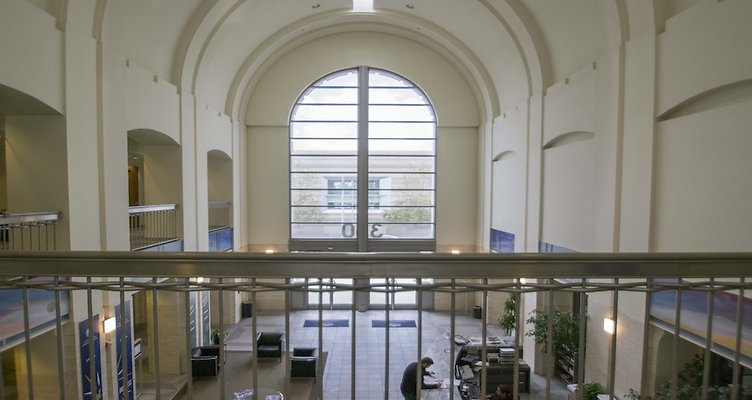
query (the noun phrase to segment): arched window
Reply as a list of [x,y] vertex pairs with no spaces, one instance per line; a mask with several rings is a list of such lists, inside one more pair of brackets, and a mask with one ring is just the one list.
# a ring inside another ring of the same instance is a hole
[[403,77],[387,71],[365,67],[360,67],[333,73],[314,83],[303,92],[293,108],[290,121],[290,250],[383,251],[435,249],[435,205],[436,117],[428,98],[418,87]]

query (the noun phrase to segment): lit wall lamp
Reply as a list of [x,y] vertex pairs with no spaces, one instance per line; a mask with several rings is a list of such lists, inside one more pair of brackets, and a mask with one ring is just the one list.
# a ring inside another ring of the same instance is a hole
[[452,251],[451,249],[451,254],[456,255],[460,254],[460,250],[454,249]]
[[603,321],[603,330],[609,334],[613,334],[615,331],[615,322],[613,319],[606,317]]
[[273,254],[275,252],[274,249],[270,248],[268,249],[266,249],[265,252],[267,254]]
[[104,320],[103,325],[105,335],[110,333],[116,329],[116,319],[115,317],[111,317]]

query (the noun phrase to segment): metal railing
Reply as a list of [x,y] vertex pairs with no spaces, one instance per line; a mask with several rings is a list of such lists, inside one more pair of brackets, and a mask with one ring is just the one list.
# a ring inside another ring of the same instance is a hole
[[177,221],[177,204],[162,204],[157,205],[133,206],[129,207],[129,216],[130,246],[131,250],[140,250],[158,245],[179,239]]
[[57,222],[60,218],[60,211],[52,211],[50,212],[12,213],[4,213],[0,214],[0,250],[37,251],[52,251],[57,249],[56,234],[56,228]]
[[[284,332],[290,336],[291,295],[301,292],[349,291],[353,293],[376,292],[387,294],[402,291],[417,291],[417,360],[423,352],[422,326],[424,309],[421,294],[428,292],[448,296],[449,338],[456,335],[456,296],[467,293],[480,294],[482,308],[481,347],[481,365],[487,363],[488,307],[489,295],[498,292],[520,297],[535,293],[548,300],[538,309],[551,314],[554,293],[567,292],[580,297],[600,293],[610,295],[610,313],[615,330],[609,340],[606,391],[611,397],[623,394],[613,392],[617,367],[626,361],[618,357],[616,347],[620,324],[621,297],[628,293],[646,296],[642,365],[635,368],[646,374],[648,340],[647,327],[654,323],[649,299],[652,295],[670,293],[674,302],[673,321],[681,321],[686,305],[682,300],[683,295],[701,293],[707,297],[706,324],[702,334],[705,360],[718,343],[713,343],[715,295],[732,293],[738,300],[734,306],[737,319],[733,331],[729,358],[733,364],[733,373],[727,399],[742,399],[741,369],[751,355],[742,350],[743,342],[750,340],[749,321],[744,321],[746,296],[752,288],[748,280],[752,273],[752,253],[692,254],[444,254],[303,253],[281,254],[231,253],[178,253],[172,254],[68,252],[64,253],[7,253],[0,255],[0,289],[23,291],[23,315],[25,323],[25,342],[29,341],[29,291],[51,292],[56,296],[55,331],[62,332],[63,321],[59,294],[74,291],[82,292],[88,305],[89,330],[94,331],[93,297],[107,297],[109,305],[119,306],[120,319],[126,320],[126,293],[144,291],[155,295],[162,291],[178,293],[188,305],[191,292],[217,292],[219,326],[227,326],[223,310],[234,305],[225,303],[225,294],[236,291],[248,293],[254,306],[258,296],[280,292],[284,297]],[[673,362],[671,366],[671,398],[677,398],[679,373],[678,342],[684,334],[680,323],[673,323]],[[188,331],[191,314],[186,306],[183,315],[161,315],[156,299],[152,304],[152,323],[157,327],[162,318],[182,319],[186,331],[182,348],[189,355],[192,346]],[[551,398],[554,359],[552,340],[547,342],[545,388],[536,398]],[[360,350],[356,345],[356,329],[351,329],[351,398],[356,398],[356,379],[365,379],[355,365]],[[387,306],[384,348],[384,377],[390,376],[390,311]],[[579,348],[586,349],[585,324],[587,316],[586,301],[579,301]],[[707,399],[711,384],[709,366],[703,370],[702,383],[697,389],[698,399]],[[257,394],[259,387],[256,348],[253,343],[251,384]],[[28,392],[33,394],[34,384],[31,353],[27,345]],[[168,362],[156,356],[153,362],[156,388],[160,388],[160,364]],[[225,372],[222,368],[217,379],[219,398],[225,398]],[[390,278],[415,278],[416,284],[384,285]],[[354,278],[352,284],[323,283],[316,278]],[[159,356],[158,328],[151,331],[152,353]],[[61,377],[67,374],[63,351],[58,350],[58,370]],[[122,329],[115,339],[125,349],[129,339]],[[515,349],[522,344],[522,329],[516,329],[513,338]],[[454,376],[454,366],[452,362],[435,367]],[[519,353],[515,351],[513,376],[519,376]],[[576,354],[580,366],[587,365],[585,351]],[[487,369],[481,369],[479,386],[485,387]],[[65,379],[59,378],[59,394],[67,393]],[[516,301],[516,321],[522,321],[520,301]],[[449,340],[448,354],[456,354],[457,348],[453,340]],[[318,324],[319,349],[323,348],[322,324]],[[358,316],[354,302],[350,315],[354,326]],[[193,398],[192,382],[187,379],[187,398]],[[224,337],[220,337],[220,359],[224,359]],[[384,395],[388,398],[390,382],[384,379]],[[457,399],[456,390],[450,390],[444,398]],[[514,393],[519,393],[519,383],[515,378],[512,385]],[[577,385],[585,384],[584,374],[578,374]],[[59,348],[64,349],[62,334],[57,334]],[[258,333],[254,317],[251,338]],[[366,278],[380,278],[382,283],[373,284]],[[121,365],[126,365],[126,352],[121,352]],[[185,369],[190,377],[190,362],[184,360]],[[319,301],[318,317],[321,322],[323,309]],[[548,319],[548,331],[553,331],[553,320]],[[92,356],[89,371],[96,371]],[[323,399],[323,390],[319,384],[319,397]],[[421,283],[423,278],[431,278],[430,283]],[[313,278],[302,282],[294,278]],[[582,391],[577,391],[577,398],[582,399]],[[291,349],[286,341],[285,354]],[[290,370],[287,358],[286,371]]]

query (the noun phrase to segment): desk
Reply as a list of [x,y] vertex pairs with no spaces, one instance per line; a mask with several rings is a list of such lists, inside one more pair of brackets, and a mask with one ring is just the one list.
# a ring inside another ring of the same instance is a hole
[[[507,384],[513,386],[514,362],[490,362],[486,368],[486,385],[484,393],[489,394],[494,393],[498,384]],[[530,384],[530,368],[524,360],[519,360],[519,374],[518,389],[520,393],[525,393],[529,392]],[[480,384],[482,369],[477,367],[472,370],[474,375],[472,379],[463,382],[459,385],[458,389],[462,395],[463,400],[467,398],[467,395],[461,392],[468,392],[461,387],[474,386],[476,390]]]

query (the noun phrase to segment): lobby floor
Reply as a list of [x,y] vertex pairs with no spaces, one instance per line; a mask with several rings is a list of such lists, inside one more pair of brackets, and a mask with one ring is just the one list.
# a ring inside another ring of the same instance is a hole
[[[414,327],[389,328],[389,361],[388,382],[385,375],[386,349],[386,329],[372,326],[372,320],[385,320],[384,310],[356,312],[354,325],[351,310],[331,310],[323,312],[323,320],[349,320],[346,327],[325,327],[321,329],[323,349],[328,354],[323,381],[323,398],[327,400],[351,399],[351,369],[352,329],[355,328],[356,353],[355,374],[356,384],[355,399],[362,400],[402,399],[399,388],[404,368],[419,357],[417,350],[418,330]],[[430,368],[439,379],[453,377],[453,357],[449,355],[450,317],[447,313],[423,311],[422,316],[422,355],[432,357],[436,363]],[[290,312],[290,349],[297,347],[318,347],[318,327],[304,327],[305,320],[318,320],[318,310]],[[242,320],[231,329],[226,341],[228,351],[248,351],[252,345],[252,318]],[[258,313],[256,321],[258,331],[285,331],[285,313]],[[481,333],[481,320],[458,314],[455,320],[455,334],[477,338]],[[530,393],[520,394],[520,400],[535,399],[545,399],[546,378],[531,374]],[[413,310],[390,310],[390,320],[417,320],[419,314]],[[450,399],[450,389],[425,390],[422,399]],[[552,382],[551,399],[567,399],[567,389],[557,380]],[[488,336],[502,336],[500,328],[495,325],[488,325]],[[452,385],[455,400],[460,398],[456,388]]]

